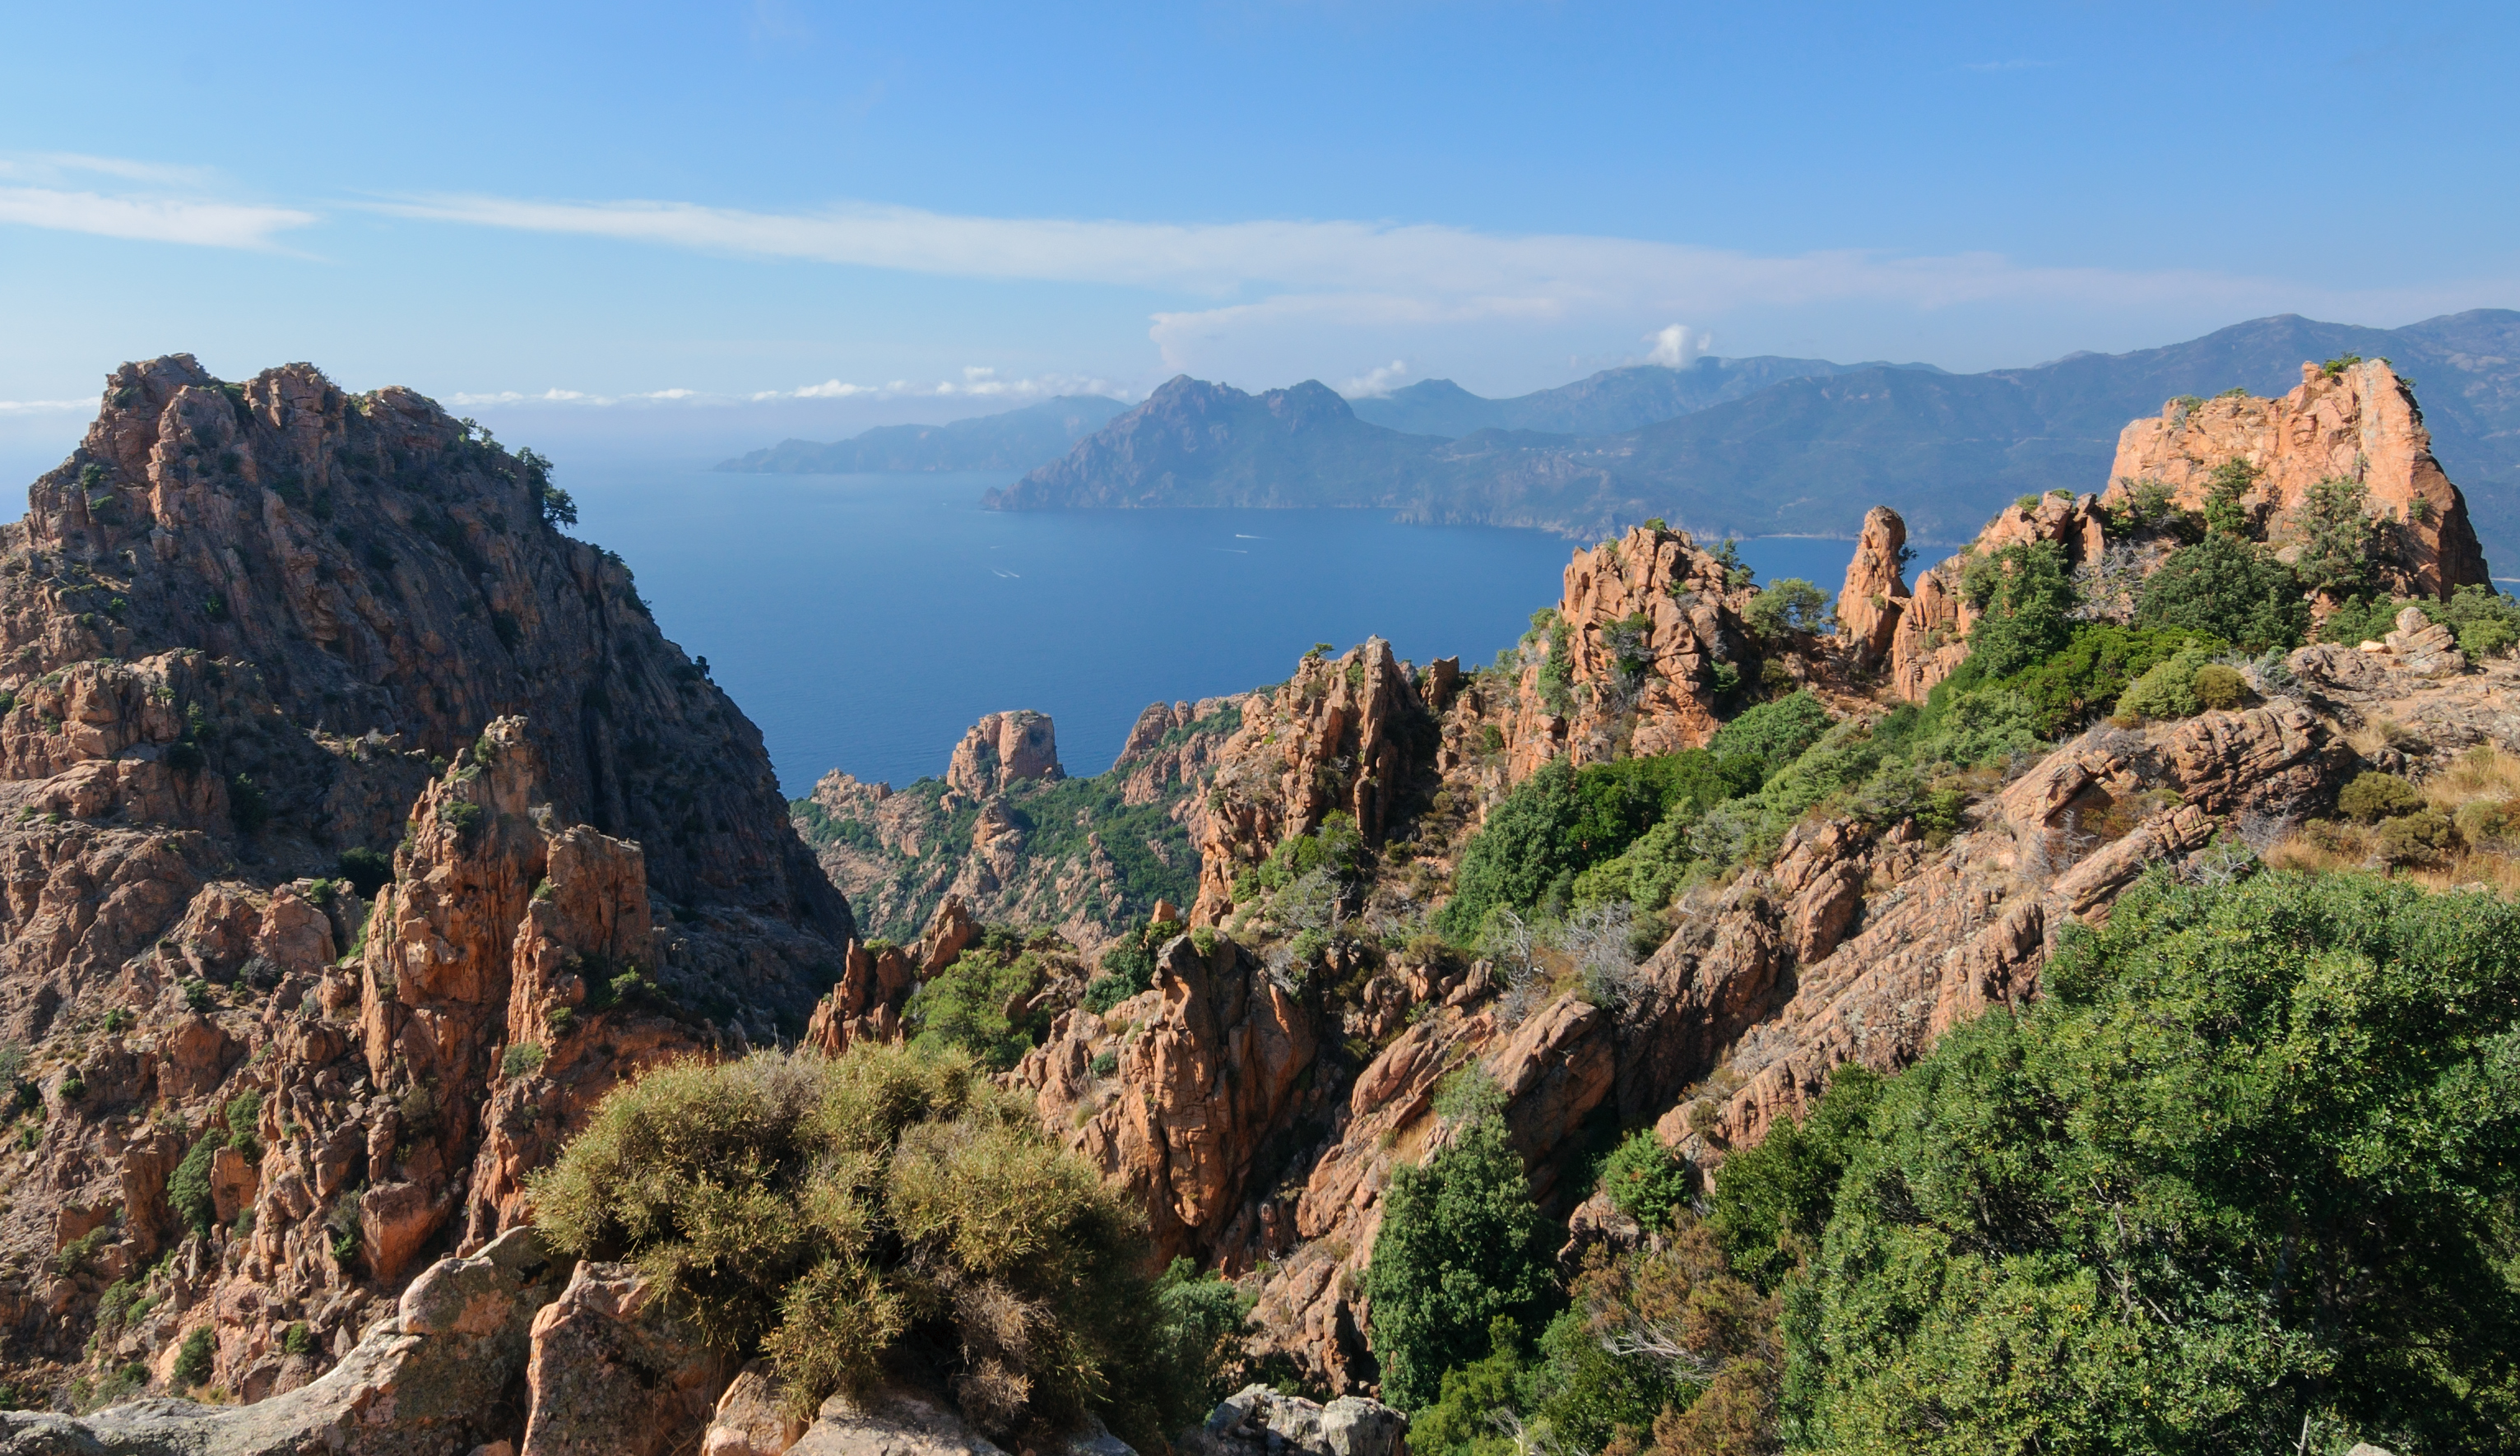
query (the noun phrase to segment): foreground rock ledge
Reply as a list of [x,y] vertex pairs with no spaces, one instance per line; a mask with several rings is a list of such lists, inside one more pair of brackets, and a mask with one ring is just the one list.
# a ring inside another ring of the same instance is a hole
[[534,1314],[560,1294],[560,1272],[532,1228],[520,1228],[504,1235],[472,1257],[441,1259],[409,1285],[392,1316],[374,1325],[341,1364],[312,1384],[250,1406],[221,1408],[179,1399],[148,1399],[75,1418],[28,1411],[0,1414],[0,1456],[436,1456],[464,1452],[522,1428],[521,1394]]

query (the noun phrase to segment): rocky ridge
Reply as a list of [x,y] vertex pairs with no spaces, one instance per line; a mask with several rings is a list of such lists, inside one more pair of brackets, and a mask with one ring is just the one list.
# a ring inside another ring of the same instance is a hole
[[654,627],[619,561],[556,530],[569,512],[538,457],[511,454],[408,390],[347,395],[305,365],[228,384],[178,356],[117,370],[88,439],[31,490],[28,514],[0,539],[0,852],[12,864],[0,1003],[17,1148],[0,1172],[0,1357],[11,1383],[69,1405],[191,1383],[255,1402],[314,1382],[436,1253],[482,1246],[524,1216],[521,1182],[616,1081],[662,1057],[800,1030],[854,933],[847,906],[787,828],[758,732]]
[[[9,851],[54,875],[12,931],[11,1011],[35,1030],[33,1140],[0,1219],[0,1316],[12,1321],[16,1375],[170,1384],[193,1331],[210,1331],[210,1379],[243,1412],[149,1401],[89,1420],[10,1416],[8,1449],[292,1449],[398,1387],[370,1373],[438,1331],[411,1302],[452,1263],[392,1294],[433,1253],[473,1249],[498,1271],[462,1332],[488,1340],[461,1432],[384,1414],[361,1428],[381,1451],[521,1439],[525,1450],[987,1450],[949,1408],[909,1390],[836,1401],[803,1429],[768,1408],[761,1380],[693,1346],[619,1266],[531,1269],[523,1182],[618,1081],[664,1057],[738,1051],[763,1014],[695,1015],[694,989],[792,985],[795,948],[824,947],[807,1038],[828,1050],[902,1036],[906,997],[1009,920],[1092,929],[1175,916],[1117,861],[1111,827],[1167,825],[1190,927],[1154,941],[1143,992],[1089,1005],[1081,974],[1034,993],[1050,1030],[1005,1080],[1031,1096],[1045,1131],[1090,1158],[1146,1208],[1157,1251],[1227,1270],[1257,1300],[1251,1365],[1330,1397],[1375,1389],[1362,1283],[1391,1174],[1454,1135],[1437,1089],[1465,1066],[1483,1071],[1548,1213],[1577,1213],[1592,1158],[1620,1130],[1646,1127],[1707,1169],[1802,1107],[1845,1060],[1895,1071],[1959,1020],[2033,996],[2053,939],[2153,866],[2211,876],[2232,838],[2269,841],[2366,765],[2411,770],[2473,743],[2520,752],[2520,665],[2467,662],[2419,620],[2362,649],[2316,645],[2252,671],[2243,704],[2168,723],[2096,728],[1978,782],[1957,822],[1851,812],[1803,816],[1774,852],[1685,893],[1633,959],[1586,967],[1543,944],[1466,958],[1421,931],[1490,808],[1539,768],[1696,747],[1750,698],[1802,686],[1858,722],[1923,693],[1968,627],[1955,561],[1904,589],[1904,522],[1868,517],[1838,638],[1751,626],[1751,588],[1685,533],[1647,526],[1575,556],[1557,608],[1493,668],[1403,664],[1382,641],[1306,657],[1285,684],[1229,701],[1150,707],[1110,774],[1064,780],[1037,714],[985,720],[938,779],[900,793],[832,775],[790,814],[839,878],[861,857],[902,888],[886,924],[925,924],[915,947],[831,935],[803,897],[719,905],[666,896],[640,842],[571,813],[588,802],[527,714],[490,718],[438,752],[383,732],[299,728],[255,665],[185,648],[28,675],[0,735],[20,810]],[[1203,1434],[1216,1445],[1382,1450],[1382,1417],[1237,1397]],[[2088,561],[2110,548],[2099,497],[2049,495],[2000,514],[1978,549],[2044,539]],[[312,868],[351,832],[403,836],[372,899]]]

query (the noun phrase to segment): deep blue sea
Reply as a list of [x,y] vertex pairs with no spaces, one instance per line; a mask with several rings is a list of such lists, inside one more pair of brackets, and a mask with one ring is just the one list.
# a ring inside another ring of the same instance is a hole
[[[1146,704],[1234,692],[1283,679],[1314,641],[1344,647],[1377,634],[1418,663],[1452,653],[1480,664],[1521,635],[1533,610],[1554,603],[1573,541],[1533,531],[1401,525],[1363,510],[991,512],[976,507],[981,492],[1012,474],[784,475],[718,473],[693,464],[586,463],[565,475],[582,512],[575,533],[624,555],[667,637],[709,661],[713,677],[761,728],[786,792],[800,796],[831,767],[898,785],[943,772],[952,747],[972,721],[989,711],[1031,707],[1055,718],[1062,761],[1072,774],[1102,772]],[[1853,542],[1771,537],[1740,546],[1761,580],[1799,575],[1833,593],[1852,554]]]

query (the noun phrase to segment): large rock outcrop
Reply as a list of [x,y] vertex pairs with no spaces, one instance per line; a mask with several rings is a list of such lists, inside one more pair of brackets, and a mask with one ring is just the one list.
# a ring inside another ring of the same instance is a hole
[[1419,777],[1430,765],[1437,733],[1410,671],[1395,658],[1388,643],[1377,637],[1336,658],[1316,652],[1299,662],[1295,675],[1270,695],[1252,694],[1238,710],[1238,728],[1218,751],[1203,813],[1195,827],[1202,863],[1192,922],[1216,924],[1233,908],[1233,879],[1291,837],[1312,831],[1334,812],[1348,815],[1367,843],[1379,845],[1413,796],[1423,792]]
[[1060,778],[1064,776],[1057,752],[1055,726],[1050,716],[1026,709],[984,715],[954,749],[946,776],[948,789],[977,802],[1016,781]]
[[732,1358],[708,1348],[685,1322],[675,1317],[634,1264],[580,1262],[563,1291],[533,1317],[527,1381],[529,1413],[519,1456],[660,1456],[692,1450],[700,1441],[736,1370]]
[[[1886,677],[1888,687],[1901,698],[1919,702],[1968,657],[1968,636],[1978,614],[1964,593],[1968,563],[2010,546],[2049,543],[2059,548],[2069,568],[2082,568],[2101,561],[2108,546],[2098,496],[2053,492],[2004,507],[1981,531],[1968,549],[1919,575],[1912,596],[1886,598],[1897,619],[1889,642]],[[1872,515],[1896,515],[1883,507]]]
[[1760,669],[1757,643],[1740,616],[1754,591],[1735,584],[1726,565],[1683,532],[1637,526],[1620,539],[1573,553],[1552,623],[1543,631],[1546,654],[1522,665],[1517,711],[1507,728],[1510,777],[1517,780],[1563,753],[1579,763],[1601,761],[1622,753],[1660,754],[1704,744],[1720,725],[1719,701],[1746,673],[1755,684]]
[[757,731],[698,668],[660,637],[620,559],[546,525],[543,463],[502,450],[421,396],[397,387],[351,396],[306,364],[268,371],[241,384],[216,380],[186,355],[123,366],[108,381],[104,408],[79,449],[32,487],[28,512],[0,545],[15,567],[0,582],[0,611],[16,675],[27,680],[79,661],[187,649],[250,666],[288,721],[350,739],[374,732],[447,757],[496,716],[527,719],[562,816],[642,842],[657,894],[680,904],[736,906],[845,935],[847,908],[794,844]]
[[1835,605],[1841,639],[1851,652],[1858,671],[1872,671],[1888,658],[1903,609],[1911,594],[1904,579],[1908,555],[1906,523],[1896,510],[1878,506],[1868,512]]
[[2344,366],[2335,373],[2305,362],[2300,385],[2278,399],[2232,396],[2169,402],[2158,418],[2133,421],[2122,430],[2110,476],[2113,501],[2140,482],[2157,480],[2172,487],[2181,506],[2201,508],[2214,468],[2228,461],[2244,461],[2258,470],[2256,485],[2243,504],[2265,508],[2275,539],[2308,488],[2323,479],[2346,478],[2362,482],[2376,512],[2397,523],[2402,559],[2393,564],[2401,592],[2446,596],[2459,585],[2488,582],[2486,566],[2462,495],[2440,466],[2411,392],[2386,361],[2374,359]]
[[0,537],[0,848],[13,887],[0,904],[0,1037],[24,1048],[21,1077],[46,1090],[0,1185],[0,1367],[20,1388],[67,1393],[75,1382],[170,1389],[178,1344],[210,1335],[210,1388],[260,1401],[314,1382],[436,1253],[480,1246],[524,1217],[522,1184],[612,1084],[650,1063],[798,1027],[838,964],[852,927],[845,904],[794,840],[756,732],[651,621],[619,561],[556,530],[542,461],[505,452],[408,390],[348,396],[304,365],[223,384],[181,356],[119,370],[79,452],[34,485],[27,515]]

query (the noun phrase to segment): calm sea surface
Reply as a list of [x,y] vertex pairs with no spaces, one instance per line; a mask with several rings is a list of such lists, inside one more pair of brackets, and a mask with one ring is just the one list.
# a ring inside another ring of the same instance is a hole
[[[800,796],[829,768],[897,784],[943,772],[953,744],[979,715],[1027,707],[1053,715],[1068,772],[1094,774],[1108,766],[1146,704],[1228,693],[1282,680],[1314,641],[1344,647],[1377,634],[1418,663],[1450,653],[1479,664],[1520,636],[1533,610],[1554,602],[1573,541],[1532,531],[1398,525],[1369,510],[1004,512],[978,510],[976,498],[1011,474],[768,475],[719,473],[696,466],[585,463],[563,470],[582,510],[576,534],[621,552],[668,637],[709,661],[713,676],[761,728],[786,792]],[[1740,547],[1761,580],[1799,575],[1833,593],[1852,553],[1852,542],[1768,537]]]

